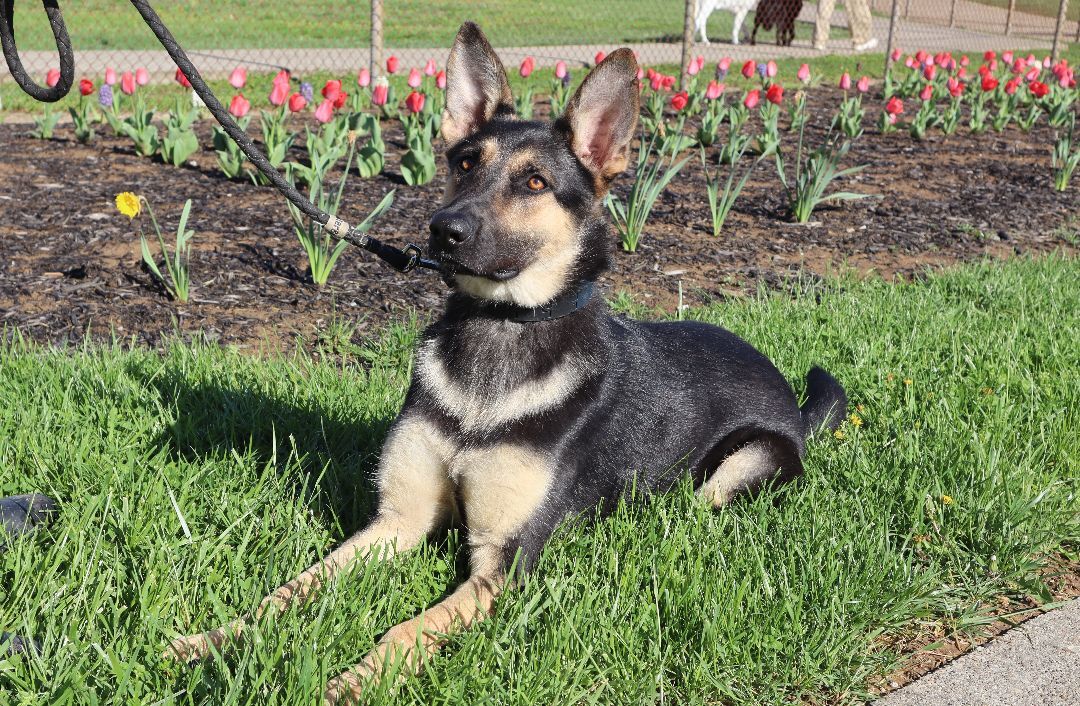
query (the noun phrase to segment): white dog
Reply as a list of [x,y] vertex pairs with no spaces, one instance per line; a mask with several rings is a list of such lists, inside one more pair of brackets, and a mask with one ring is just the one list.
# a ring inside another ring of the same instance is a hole
[[717,10],[728,10],[734,14],[732,37],[732,43],[738,45],[741,26],[748,12],[756,6],[758,0],[699,0],[699,4],[696,19],[696,31],[704,44],[709,44],[706,32],[706,25],[711,14]]

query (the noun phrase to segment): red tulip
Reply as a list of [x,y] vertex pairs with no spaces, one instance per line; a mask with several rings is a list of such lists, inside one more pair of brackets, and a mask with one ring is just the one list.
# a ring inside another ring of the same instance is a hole
[[436,76],[436,87],[443,91],[446,87],[446,75],[445,71],[440,70]]
[[386,104],[388,99],[388,84],[385,79],[381,79],[376,82],[372,92],[372,104],[374,105],[381,106]]
[[[115,84],[117,82],[117,78],[115,70],[111,67],[107,67],[105,71],[105,83],[110,86]],[[177,74],[182,75],[179,69],[177,69]]]
[[414,91],[406,98],[405,103],[410,112],[414,114],[420,113],[423,109],[425,102],[425,94]]
[[371,75],[369,69],[363,68],[358,72],[357,79],[357,84],[361,87],[368,87],[371,82]]
[[234,69],[230,75],[229,81],[232,86],[237,89],[241,89],[246,85],[247,75],[246,69],[242,67],[238,67]]
[[1015,77],[1006,82],[1005,87],[1005,91],[1007,95],[1014,95],[1019,87],[1020,79],[1017,77]]
[[920,50],[916,52],[915,57],[916,63],[923,64],[929,55],[925,50]]
[[136,83],[134,75],[132,72],[123,72],[121,79],[121,90],[128,95],[133,95],[136,90]]
[[675,76],[668,75],[666,76],[662,76],[662,85],[665,90],[671,90],[674,86],[676,78]]
[[393,74],[397,72],[399,65],[399,60],[396,56],[392,55],[386,60],[386,66],[388,74]]
[[891,55],[891,60],[894,62],[898,61],[902,55],[902,50],[899,48],[894,48],[894,49]]
[[868,92],[870,87],[869,79],[866,75],[859,78],[856,87],[859,92],[864,94]]
[[753,109],[760,101],[760,89],[754,89],[746,93],[743,103],[747,109]]
[[329,122],[333,116],[333,102],[329,99],[324,99],[315,111],[315,117],[317,121],[324,124]]
[[965,79],[967,76],[967,68],[961,67],[956,74],[957,78],[961,79]]
[[519,73],[521,77],[526,78],[531,75],[535,67],[535,59],[531,56],[527,56],[521,63],[519,69]]
[[295,113],[304,109],[307,105],[307,100],[299,93],[293,93],[288,100],[288,107],[291,112]]
[[1042,98],[1048,94],[1049,90],[1047,84],[1037,81],[1032,81],[1028,87],[1031,93],[1037,98]]
[[773,84],[768,87],[766,94],[766,99],[770,102],[776,105],[781,105],[783,98],[783,87],[778,84]]
[[707,99],[714,100],[720,97],[725,89],[725,85],[714,80],[709,82],[705,94]]
[[682,111],[686,106],[688,102],[688,93],[685,91],[680,91],[673,95],[670,101],[671,107],[676,111]]
[[981,85],[982,90],[985,92],[993,91],[999,84],[998,79],[991,74],[988,73],[983,75]]
[[959,98],[963,93],[965,86],[960,80],[954,77],[950,77],[947,81],[946,84],[947,89],[952,97]]
[[348,97],[348,93],[341,91],[333,102],[335,109],[339,109],[343,108]]
[[663,78],[662,74],[657,73],[653,73],[650,82],[650,86],[653,91],[658,91],[662,89],[663,83]]
[[86,78],[80,79],[79,86],[80,94],[83,96],[87,96],[91,94],[94,90],[94,85],[92,81]]
[[920,99],[924,102],[930,101],[933,96],[933,86],[930,84],[926,84],[919,94]]
[[797,73],[797,77],[802,83],[807,84],[810,82],[811,76],[810,70],[808,64],[803,63],[800,67]]
[[332,79],[327,81],[321,91],[322,96],[331,102],[336,101],[341,92],[341,80]]
[[839,86],[841,89],[846,91],[851,89],[852,83],[850,75],[846,72],[844,72],[841,77],[839,82]]
[[61,72],[57,69],[51,69],[47,71],[45,82],[47,86],[51,88],[56,86],[61,78]]
[[704,66],[705,60],[704,56],[699,55],[696,58],[694,62],[693,62],[696,67],[695,73],[700,72]]
[[567,67],[565,61],[559,61],[556,63],[555,70],[555,77],[561,80],[567,75]]
[[927,64],[924,69],[923,74],[924,78],[929,81],[933,81],[935,76],[937,67],[933,64]]
[[747,79],[751,79],[753,77],[755,70],[755,62],[752,60],[747,60],[743,65],[741,71],[742,75]]
[[242,118],[247,115],[250,109],[250,102],[244,98],[242,94],[238,94],[233,96],[229,106],[229,113],[237,118]]
[[[185,88],[191,88],[191,83],[181,69],[177,68],[174,77],[175,81]],[[106,82],[109,83],[109,69],[106,73]],[[113,79],[112,83],[115,83],[115,73],[113,73],[112,79]]]
[[149,82],[149,76],[147,68],[138,68],[135,73],[135,77],[136,83],[140,86],[146,86]]
[[902,100],[895,96],[892,96],[886,104],[885,109],[888,114],[895,116],[903,113],[904,109]]
[[602,62],[606,58],[606,54],[604,51],[600,51],[595,54],[594,59],[594,64],[598,64]]
[[983,54],[984,61],[989,62],[995,59],[997,55],[993,50],[988,50]]
[[436,63],[434,59],[428,59],[425,65],[424,70],[425,75],[429,76],[434,76],[438,72],[438,68]]

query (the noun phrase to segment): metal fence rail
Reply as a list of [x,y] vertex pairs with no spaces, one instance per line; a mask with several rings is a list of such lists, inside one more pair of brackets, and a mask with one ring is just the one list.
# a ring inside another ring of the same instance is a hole
[[[776,46],[775,31],[759,30],[757,46],[732,43],[732,12],[712,12],[705,28],[711,43],[705,45],[694,30],[697,8],[709,0],[582,0],[495,1],[484,3],[403,0],[362,2],[261,0],[191,0],[183,3],[158,3],[161,15],[208,76],[225,76],[238,65],[270,71],[285,67],[298,74],[325,72],[343,75],[367,66],[376,74],[385,72],[385,59],[395,55],[405,70],[433,59],[442,65],[459,22],[467,18],[479,22],[510,66],[531,55],[541,67],[561,60],[578,67],[593,65],[597,53],[631,45],[645,65],[685,66],[691,54],[715,61],[727,55],[737,60],[854,53],[847,6],[835,10],[826,25],[830,29],[821,51],[812,45],[819,6],[805,1],[798,14],[791,46]],[[1080,0],[1021,0],[841,0],[842,4],[867,1],[872,15],[870,31],[879,53],[889,48],[889,40],[906,50],[979,52],[1006,48],[1049,51],[1080,40]],[[109,66],[123,71],[143,66],[156,75],[171,75],[174,67],[129,4],[121,0],[83,0],[63,5],[77,55],[78,75],[98,76]],[[27,68],[41,75],[57,63],[44,15],[33,2],[19,2],[17,9],[17,30]],[[755,12],[751,12],[740,29],[744,39],[752,32]],[[762,3],[788,3],[800,0],[758,0]],[[11,80],[5,70],[0,72],[0,81]]]

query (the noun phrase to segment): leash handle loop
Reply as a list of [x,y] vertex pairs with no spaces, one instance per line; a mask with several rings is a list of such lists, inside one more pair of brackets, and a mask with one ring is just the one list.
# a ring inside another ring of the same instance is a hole
[[60,80],[52,87],[38,85],[28,74],[20,59],[15,41],[14,22],[14,0],[0,0],[0,44],[7,64],[13,77],[22,90],[35,99],[42,102],[57,102],[69,93],[74,82],[74,56],[70,40],[62,14],[56,0],[42,0],[55,41],[59,57],[60,69]]

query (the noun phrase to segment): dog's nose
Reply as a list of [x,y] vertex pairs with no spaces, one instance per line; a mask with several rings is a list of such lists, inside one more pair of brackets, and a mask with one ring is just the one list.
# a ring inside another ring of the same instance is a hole
[[433,217],[429,226],[430,232],[437,243],[445,247],[453,247],[463,242],[475,234],[478,224],[475,218],[465,213],[458,211],[439,211]]

